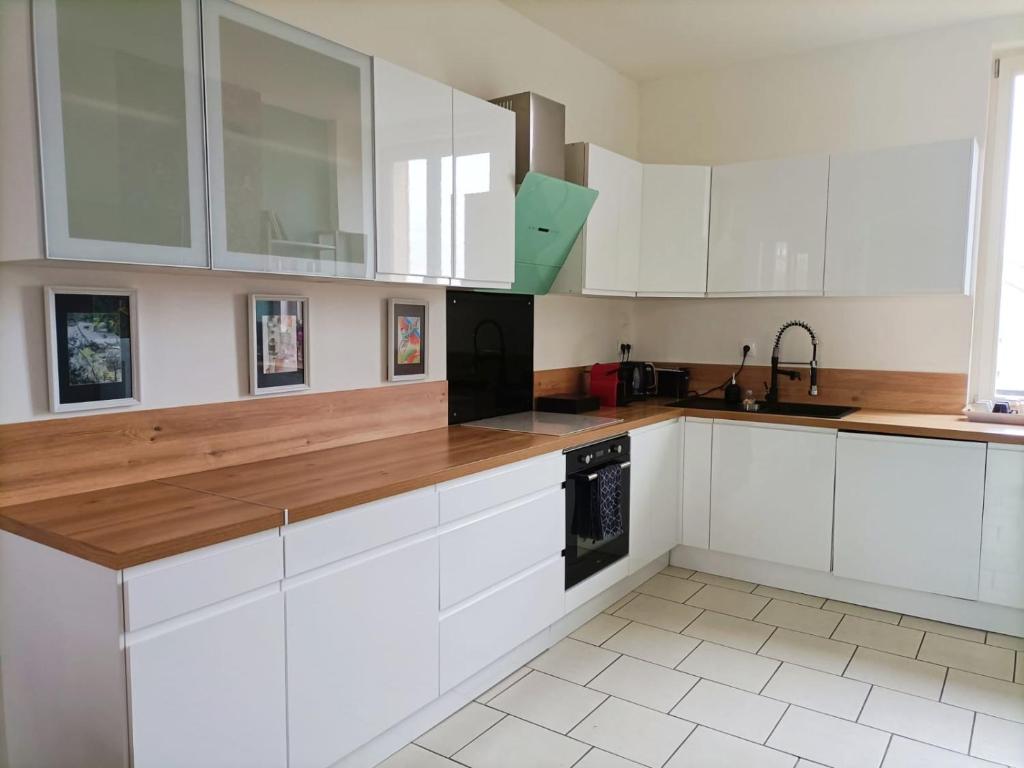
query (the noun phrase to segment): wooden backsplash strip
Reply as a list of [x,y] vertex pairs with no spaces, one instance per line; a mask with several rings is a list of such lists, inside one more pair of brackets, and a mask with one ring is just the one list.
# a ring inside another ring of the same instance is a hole
[[[894,371],[877,371],[850,369],[820,369],[818,377],[819,395],[814,399],[808,394],[809,370],[788,366],[801,371],[801,381],[792,381],[781,375],[779,381],[780,399],[792,402],[812,402],[858,406],[862,408],[927,413],[958,414],[965,404],[967,393],[967,374]],[[534,396],[559,391],[582,391],[583,367],[534,371]],[[702,391],[725,381],[736,367],[731,365],[658,362],[659,367],[688,367],[691,372],[691,389]],[[743,389],[751,389],[759,400],[764,396],[764,383],[770,379],[770,366],[746,366],[738,381]],[[564,386],[573,381],[579,382],[574,390]],[[708,396],[722,396],[720,391]]]
[[323,449],[447,426],[447,382],[442,381],[316,394],[249,399],[234,402],[48,420],[0,426],[0,506],[59,496]]

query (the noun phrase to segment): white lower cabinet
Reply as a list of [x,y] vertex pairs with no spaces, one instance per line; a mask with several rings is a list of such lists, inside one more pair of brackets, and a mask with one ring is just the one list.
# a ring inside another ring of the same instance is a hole
[[986,444],[981,443],[866,434],[842,433],[839,437],[836,463],[834,572],[838,576],[967,599],[979,598],[979,559],[985,479]]
[[630,450],[632,463],[630,469],[630,572],[635,572],[678,544],[680,520],[679,508],[680,424],[678,419],[630,431]]
[[287,615],[289,768],[325,768],[438,697],[438,541],[433,531],[401,544],[317,570],[286,584]]
[[248,602],[190,621],[152,635],[146,631],[128,639],[127,658],[133,764],[136,768],[166,768],[173,766],[224,768],[270,768],[287,766],[284,598],[277,590]]
[[1024,609],[1024,446],[988,444],[980,573],[979,600]]
[[723,552],[822,571],[830,569],[834,468],[836,430],[827,429],[715,420],[713,429],[710,533],[710,549]]
[[683,424],[682,489],[682,518],[681,543],[687,546],[708,549],[710,544],[711,460],[712,448],[713,420],[687,416]]

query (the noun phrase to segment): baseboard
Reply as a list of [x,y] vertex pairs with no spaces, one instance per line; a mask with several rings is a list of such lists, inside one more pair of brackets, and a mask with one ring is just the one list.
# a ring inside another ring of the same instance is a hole
[[678,546],[672,551],[670,561],[674,565],[856,604],[984,630],[1024,637],[1024,611],[1008,607],[848,579],[831,574],[686,546]]

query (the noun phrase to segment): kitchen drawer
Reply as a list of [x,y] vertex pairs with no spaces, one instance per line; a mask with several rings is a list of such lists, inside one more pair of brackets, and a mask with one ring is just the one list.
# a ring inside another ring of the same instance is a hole
[[388,498],[285,527],[284,532],[286,575],[292,576],[398,540],[437,526],[437,495],[433,486],[409,493]]
[[543,562],[511,581],[480,595],[470,603],[442,617],[440,624],[440,688],[443,693],[495,661],[556,621],[562,615],[564,603],[564,560],[559,556]]
[[132,631],[205,607],[281,580],[283,576],[283,552],[280,533],[275,529],[270,531],[124,570],[125,619],[127,630]]
[[441,533],[440,540],[440,604],[442,609],[448,608],[560,552],[565,544],[565,511],[564,490],[557,487],[484,513]]
[[495,507],[554,486],[560,486],[565,476],[565,460],[563,454],[559,452],[545,455],[489,471],[476,474],[438,486],[440,501],[440,523],[446,523],[489,508]]

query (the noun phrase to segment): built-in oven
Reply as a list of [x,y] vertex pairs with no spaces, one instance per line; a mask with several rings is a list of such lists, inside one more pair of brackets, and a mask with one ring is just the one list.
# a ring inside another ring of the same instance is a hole
[[565,588],[570,588],[627,555],[629,551],[629,514],[630,440],[627,434],[567,451],[565,489],[566,513]]

